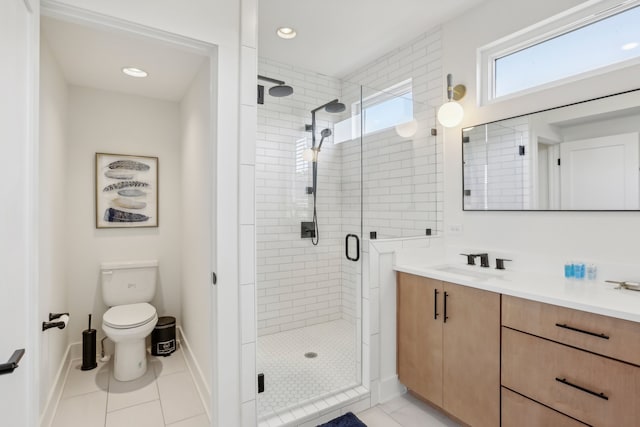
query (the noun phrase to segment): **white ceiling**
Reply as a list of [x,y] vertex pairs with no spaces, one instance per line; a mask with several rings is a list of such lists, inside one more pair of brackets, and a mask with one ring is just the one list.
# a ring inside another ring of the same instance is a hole
[[[66,79],[69,84],[119,92],[179,102],[183,97],[205,58],[199,55],[179,49],[159,41],[121,32],[94,29],[76,24],[43,17],[41,23],[42,37],[51,50]],[[145,78],[133,78],[125,75],[120,71],[125,65],[143,69],[150,74]]]
[[[259,0],[259,56],[311,70],[327,75],[340,78],[468,9],[480,4],[483,0],[325,0],[312,2],[303,0]],[[276,34],[276,28],[287,25],[296,29],[298,36],[291,40],[280,39]]]

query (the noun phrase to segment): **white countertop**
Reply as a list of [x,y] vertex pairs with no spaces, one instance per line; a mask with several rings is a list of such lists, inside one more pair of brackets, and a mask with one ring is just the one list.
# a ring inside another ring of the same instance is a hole
[[[394,270],[494,292],[565,307],[637,322],[640,322],[640,292],[622,289],[614,289],[617,285],[604,282],[600,279],[594,281],[584,280],[571,280],[547,275],[518,272],[458,264],[432,263],[418,264],[409,263],[394,265]],[[442,271],[447,268],[451,271]]]

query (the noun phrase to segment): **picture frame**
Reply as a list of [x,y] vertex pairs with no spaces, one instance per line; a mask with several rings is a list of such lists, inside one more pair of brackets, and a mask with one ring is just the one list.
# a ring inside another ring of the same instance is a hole
[[95,224],[96,228],[128,228],[159,227],[158,204],[158,157],[102,153],[96,153],[95,158]]

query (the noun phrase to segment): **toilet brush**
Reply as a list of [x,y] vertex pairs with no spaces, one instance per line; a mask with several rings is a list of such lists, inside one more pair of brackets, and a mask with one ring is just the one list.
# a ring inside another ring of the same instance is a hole
[[96,330],[91,328],[91,319],[93,315],[89,314],[88,328],[82,332],[83,350],[83,359],[81,370],[89,370],[93,369],[97,367],[96,356]]

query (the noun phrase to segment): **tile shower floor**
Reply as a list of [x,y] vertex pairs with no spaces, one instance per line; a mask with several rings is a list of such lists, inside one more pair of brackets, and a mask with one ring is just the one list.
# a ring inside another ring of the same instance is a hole
[[[258,337],[257,372],[265,374],[265,392],[258,394],[258,418],[263,419],[276,412],[298,406],[313,399],[332,394],[354,386],[358,383],[356,372],[356,331],[354,325],[344,320],[338,320],[284,332]],[[305,357],[305,353],[316,353],[316,357]]]
[[173,354],[167,357],[158,357],[148,356],[148,369],[145,375],[139,379],[128,382],[117,382],[112,374],[113,362],[99,363],[98,368],[88,371],[80,371],[81,360],[73,360],[67,375],[52,427],[209,427],[209,421],[200,398],[185,362],[182,350],[178,348]]

